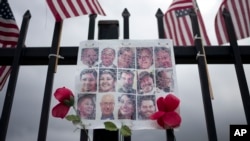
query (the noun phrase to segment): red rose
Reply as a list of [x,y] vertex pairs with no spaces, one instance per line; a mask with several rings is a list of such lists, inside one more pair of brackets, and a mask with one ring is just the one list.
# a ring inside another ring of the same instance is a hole
[[155,112],[150,118],[153,120],[157,120],[157,122],[161,127],[166,128],[174,128],[180,126],[181,120],[181,118],[179,114],[175,111],[176,109],[179,105],[180,101],[177,97],[172,94],[168,94],[165,98],[161,97],[157,99],[157,106],[159,111]]
[[71,90],[64,87],[60,88],[58,88],[55,92],[54,94],[55,98],[61,103],[57,104],[54,108],[53,106],[52,112],[52,116],[60,118],[64,118],[67,114],[70,108],[70,107],[74,105],[74,96]]

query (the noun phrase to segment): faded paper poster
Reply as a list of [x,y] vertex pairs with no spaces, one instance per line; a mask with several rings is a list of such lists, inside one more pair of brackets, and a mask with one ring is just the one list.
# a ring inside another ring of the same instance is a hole
[[168,95],[170,93],[176,95],[178,98],[176,83],[175,62],[174,57],[172,40],[164,39],[158,40],[111,40],[89,41],[84,41],[80,43],[78,54],[77,68],[75,78],[75,90],[77,94],[77,111],[81,118],[87,129],[91,129],[104,128],[103,122],[107,121],[111,121],[119,127],[124,124],[128,125],[132,130],[143,129],[156,129],[160,128],[156,121],[149,119],[149,116],[158,110],[156,103],[157,98]]

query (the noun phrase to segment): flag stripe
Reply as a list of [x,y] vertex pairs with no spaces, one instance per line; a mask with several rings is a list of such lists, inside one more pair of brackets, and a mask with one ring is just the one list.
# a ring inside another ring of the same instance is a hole
[[242,39],[249,37],[250,37],[250,7],[250,1],[248,0],[223,0],[223,1],[220,6],[215,18],[215,29],[216,35],[218,42],[218,44],[222,44],[230,42],[229,41],[227,34],[224,18],[222,15],[223,9],[226,8],[229,12],[230,13],[237,40]]
[[88,13],[86,9],[81,1],[82,0],[77,0],[77,5],[79,5],[79,9],[83,12],[80,14],[84,14],[83,15]]
[[197,16],[199,21],[198,25],[199,23],[201,37],[203,37],[203,41],[202,39],[204,45],[211,45],[211,43],[207,34],[206,31],[204,23],[202,16],[200,12],[197,12]]
[[58,3],[57,2],[58,6],[57,8],[61,8],[60,9],[62,13],[59,14],[63,14],[66,18],[70,17],[69,11],[65,9],[67,8],[64,7],[68,4],[64,3],[67,1],[63,1],[59,0],[57,1]]
[[78,16],[83,15],[90,14],[94,14],[105,15],[105,14],[98,1],[96,0],[46,0],[49,7],[56,20],[56,21],[60,21],[64,19]]
[[[1,1],[0,6],[0,12],[1,10],[0,19],[0,48],[15,48],[18,40],[19,34],[19,30],[12,12],[8,3],[9,2],[3,1]],[[11,70],[11,66],[0,66],[0,89],[1,91],[9,75]]]
[[76,9],[76,8],[71,0],[69,1],[68,2],[69,6],[71,9],[73,13],[73,15],[78,16],[79,16],[79,14]]
[[[191,8],[196,8],[196,6],[194,5],[192,0],[174,0],[165,14],[164,19],[164,30],[166,38],[173,39],[174,45],[181,46],[187,46],[194,45],[194,37],[193,33],[191,20],[189,14]],[[199,11],[199,10],[196,11],[197,15],[197,19],[199,24],[201,37],[205,38],[204,39],[203,44],[207,45],[211,45],[207,34],[205,28],[202,17]]]

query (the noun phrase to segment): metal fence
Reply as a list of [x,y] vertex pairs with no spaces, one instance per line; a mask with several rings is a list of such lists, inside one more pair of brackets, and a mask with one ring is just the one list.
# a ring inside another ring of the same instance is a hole
[[[70,47],[60,47],[60,54],[68,59],[59,60],[55,57],[50,57],[48,60],[48,54],[57,54],[59,51],[58,43],[60,30],[62,26],[61,22],[56,22],[55,25],[53,39],[51,47],[28,47],[24,48],[25,40],[29,21],[31,17],[28,10],[24,15],[20,35],[17,46],[17,48],[0,48],[0,65],[12,65],[12,71],[10,77],[4,102],[3,110],[1,116],[0,127],[0,141],[5,141],[14,97],[16,84],[20,65],[48,65],[47,75],[41,114],[40,121],[39,131],[37,139],[39,141],[45,141],[46,139],[48,125],[49,113],[54,75],[56,60],[59,65],[67,64],[71,65],[75,65],[77,60],[78,47],[74,46]],[[201,85],[202,94],[205,116],[206,125],[209,141],[217,141],[217,135],[211,101],[209,92],[208,79],[205,59],[207,59],[207,63],[216,64],[234,64],[239,85],[247,124],[250,124],[250,97],[244,70],[243,64],[250,64],[250,46],[238,46],[229,13],[225,9],[224,14],[224,18],[226,22],[227,30],[230,41],[230,46],[215,46],[211,47],[205,46],[203,51],[201,41],[198,37],[195,41],[195,46],[186,47],[182,46],[175,46],[174,49],[176,64],[197,64],[198,66]],[[119,31],[119,21],[113,20],[109,21],[98,21],[98,39],[118,39]],[[119,140],[119,131],[108,131],[104,129],[95,129],[93,132],[93,141],[99,141],[104,140],[115,141]],[[124,33],[124,39],[129,39],[129,18],[130,14],[126,8],[122,14],[124,21]],[[163,21],[163,14],[159,8],[156,14],[158,25],[159,38],[164,38]],[[90,14],[88,40],[94,39],[95,21],[97,15],[91,15]],[[196,15],[195,13],[190,13],[194,35],[200,35],[197,22]],[[174,131],[171,128],[166,131],[167,141],[175,141]],[[88,137],[85,133],[85,131],[81,131],[80,141],[87,141]],[[203,54],[205,49],[206,54],[206,58],[203,56],[197,56],[198,53]],[[123,141],[130,141],[132,137],[124,137]]]

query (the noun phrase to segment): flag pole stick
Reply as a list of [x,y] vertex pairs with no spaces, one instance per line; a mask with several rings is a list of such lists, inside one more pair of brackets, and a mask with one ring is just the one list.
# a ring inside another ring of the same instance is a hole
[[[199,38],[200,38],[201,42],[201,46],[203,54],[198,54],[197,57],[199,57],[199,55],[203,55],[204,57],[204,61],[206,69],[207,76],[208,80],[208,85],[209,89],[210,97],[213,101],[214,97],[214,96],[213,94],[211,82],[209,73],[208,68],[206,56],[206,54],[203,42],[204,40],[201,34],[200,33],[198,37],[196,33],[195,38],[195,40]],[[193,3],[195,9],[194,10],[195,14],[197,15],[198,6],[196,0],[194,0]],[[200,25],[198,24],[199,31],[201,31],[200,29]]]
[[51,54],[49,54],[49,60],[47,74],[45,86],[44,96],[43,100],[42,109],[40,120],[39,130],[38,133],[38,137],[37,141],[46,141],[47,131],[50,109],[51,98],[53,85],[54,77],[55,70],[56,70],[59,51],[60,45],[59,47],[60,42],[62,26],[63,25],[63,21],[59,21],[55,22],[55,23],[53,39],[50,51]]
[[[212,89],[210,77],[208,69],[206,55],[204,45],[202,41],[203,41],[202,37],[200,37],[202,43],[201,42],[202,46],[202,50],[203,54],[197,54],[197,57],[201,56],[199,55],[204,56],[204,61],[206,69],[207,77],[208,81],[208,85],[209,89],[210,97],[213,101],[214,97]],[[196,37],[195,35],[195,40],[199,38],[199,37]]]
[[192,26],[194,36],[197,36],[195,40],[195,46],[197,50],[198,54],[197,55],[198,66],[201,84],[202,95],[204,108],[206,120],[207,129],[209,141],[217,141],[217,136],[216,132],[215,123],[212,105],[211,100],[209,85],[208,81],[207,70],[205,62],[204,47],[202,49],[202,41],[200,37],[199,25],[198,24],[197,16],[194,10],[191,10],[190,15]]
[[19,67],[21,57],[22,55],[22,49],[24,46],[24,45],[26,38],[28,27],[31,16],[30,12],[27,10],[24,15],[21,28],[20,33],[15,51],[12,67],[12,71],[11,72],[7,89],[3,107],[2,113],[0,121],[0,141],[5,141],[6,136],[8,127],[9,121],[10,116],[13,102],[17,80],[20,66]]

